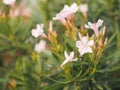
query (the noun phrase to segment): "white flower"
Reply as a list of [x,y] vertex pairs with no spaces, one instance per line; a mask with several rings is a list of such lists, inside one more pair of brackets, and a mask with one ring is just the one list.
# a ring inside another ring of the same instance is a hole
[[92,50],[90,46],[93,46],[94,44],[94,40],[92,40],[88,41],[88,37],[86,36],[80,38],[81,40],[76,42],[76,47],[77,47],[79,52],[81,56],[86,53],[92,53]]
[[78,7],[76,3],[73,3],[70,7],[70,12],[72,13],[76,13],[79,7]]
[[68,54],[65,50],[64,54],[66,59],[64,61],[61,65],[61,67],[67,63],[70,62],[79,60],[77,59],[79,58],[74,58],[74,52],[72,51],[69,56]]
[[81,4],[79,7],[80,12],[85,13],[87,13],[88,9],[88,5],[86,4]]
[[63,6],[65,7],[60,11],[61,12],[55,15],[57,16],[53,17],[53,20],[60,20],[64,25],[66,22],[65,18],[66,19],[71,19],[73,16],[75,12],[76,14],[76,12],[78,9],[78,7],[76,3],[73,3],[70,7],[67,5]]
[[99,19],[98,19],[97,23],[94,23],[88,22],[88,25],[85,24],[85,27],[88,28],[93,29],[97,37],[99,33],[98,30],[99,27],[102,26],[103,20]]
[[32,29],[31,33],[33,37],[34,36],[36,38],[39,36],[45,36],[45,34],[43,28],[44,25],[42,24],[38,25],[40,24],[37,24],[37,28],[36,29]]
[[16,2],[16,0],[3,0],[3,3],[7,5],[10,5]]
[[40,40],[40,42],[35,45],[35,49],[34,50],[38,53],[39,53],[46,50],[46,42],[44,40]]

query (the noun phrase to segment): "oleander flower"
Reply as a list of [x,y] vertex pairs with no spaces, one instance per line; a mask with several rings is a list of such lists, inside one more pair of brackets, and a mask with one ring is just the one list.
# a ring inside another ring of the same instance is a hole
[[69,62],[76,61],[78,60],[78,58],[74,58],[74,52],[73,51],[69,53],[71,54],[69,56],[68,54],[65,50],[64,54],[66,59],[64,61],[61,65],[61,67]]
[[39,43],[38,43],[35,45],[35,49],[34,50],[38,53],[43,52],[41,51],[46,51],[47,50],[46,47],[46,41],[42,40],[40,40]]
[[99,34],[98,28],[101,26],[102,26],[103,20],[99,19],[98,19],[97,23],[94,23],[88,22],[88,26],[86,23],[85,26],[87,28],[89,28],[94,30],[96,36],[100,35]]
[[65,7],[60,11],[61,12],[55,15],[57,16],[53,17],[53,20],[60,20],[64,25],[66,23],[66,19],[70,19],[74,16],[74,12],[75,14],[78,9],[78,7],[76,3],[73,3],[70,7],[67,5],[63,6]]
[[32,29],[31,33],[33,37],[34,36],[36,38],[39,36],[45,37],[46,36],[44,32],[43,27],[45,25],[41,24],[37,24],[37,25],[36,29]]
[[86,4],[82,4],[79,6],[79,10],[84,13],[86,13],[88,10],[88,5]]
[[15,3],[17,1],[15,0],[3,0],[3,3],[7,5],[10,5]]
[[94,45],[94,40],[88,40],[88,37],[86,36],[84,36],[79,39],[81,40],[76,42],[76,47],[77,47],[79,52],[81,56],[86,53],[92,53],[92,48],[90,47]]
[[80,4],[79,9],[80,12],[86,17],[87,17],[88,7],[88,5],[86,4]]

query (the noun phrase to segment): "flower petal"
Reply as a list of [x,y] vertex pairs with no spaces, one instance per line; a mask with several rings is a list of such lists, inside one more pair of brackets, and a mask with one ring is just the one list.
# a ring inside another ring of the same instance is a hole
[[91,27],[86,24],[85,25],[85,28],[89,28]]
[[82,37],[82,40],[81,40],[83,44],[85,44],[86,45],[88,41],[88,37],[86,36]]
[[95,24],[90,22],[88,22],[88,26],[92,29],[94,29]]
[[88,41],[87,45],[89,46],[93,46],[94,44],[94,40],[89,40],[91,41]]
[[64,60],[64,61],[61,65],[61,67],[70,61],[66,60],[68,59]]
[[73,18],[74,14],[78,9],[77,4],[73,3],[75,4],[73,4],[69,7],[68,5],[65,5],[63,9],[57,14],[55,15],[57,16],[53,17],[53,20],[60,20],[62,23],[63,24],[65,25],[66,24],[66,20],[64,19],[69,19]]
[[86,48],[81,48],[83,49],[78,49],[79,52],[81,56],[86,53]]
[[80,49],[82,49],[84,45],[83,44],[81,41],[77,41],[76,43],[76,47]]
[[69,57],[67,52],[65,50],[64,54],[66,59]]
[[39,32],[44,32],[43,30],[43,26],[45,25],[41,24],[39,25],[38,23],[37,26],[36,30],[41,31]]
[[70,6],[71,12],[75,13],[78,9],[77,5],[78,4],[74,3]]
[[40,35],[39,31],[35,30],[37,29],[32,29],[31,33],[33,37],[34,36],[36,38]]
[[101,25],[102,27],[103,20],[99,19],[98,20],[96,24],[96,26],[98,29]]
[[46,42],[44,40],[40,40],[40,42],[35,45],[35,51],[38,53],[42,52],[40,51],[45,51],[46,49]]
[[70,54],[70,58],[73,59],[74,58],[74,54],[73,50]]
[[92,53],[92,49],[89,47],[87,47],[86,52],[87,53]]

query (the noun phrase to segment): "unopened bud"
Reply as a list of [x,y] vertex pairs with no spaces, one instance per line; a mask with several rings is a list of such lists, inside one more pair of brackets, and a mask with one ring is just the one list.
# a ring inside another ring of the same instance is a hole
[[102,33],[103,37],[106,31],[106,27],[104,26]]
[[78,33],[78,35],[81,41],[82,37],[81,33]]
[[16,88],[16,80],[15,79],[11,79],[8,84],[8,87],[14,89],[12,88]]
[[98,47],[99,49],[102,45],[102,38],[100,38],[98,42]]
[[52,26],[53,25],[52,21],[50,21],[49,26],[49,30],[51,33],[53,29]]
[[104,42],[104,46],[106,46],[108,42],[108,38],[106,38]]
[[96,46],[95,42],[93,46],[94,50],[96,50]]

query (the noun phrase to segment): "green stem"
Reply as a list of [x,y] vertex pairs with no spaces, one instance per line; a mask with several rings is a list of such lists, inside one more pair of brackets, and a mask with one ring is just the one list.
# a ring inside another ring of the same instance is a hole
[[97,63],[96,65],[95,63],[91,74],[89,75],[92,76],[96,71]]
[[40,60],[40,56],[38,55],[37,55],[37,68],[38,72],[37,72],[40,76],[42,69],[42,65],[41,67],[42,63],[41,65],[42,61]]

